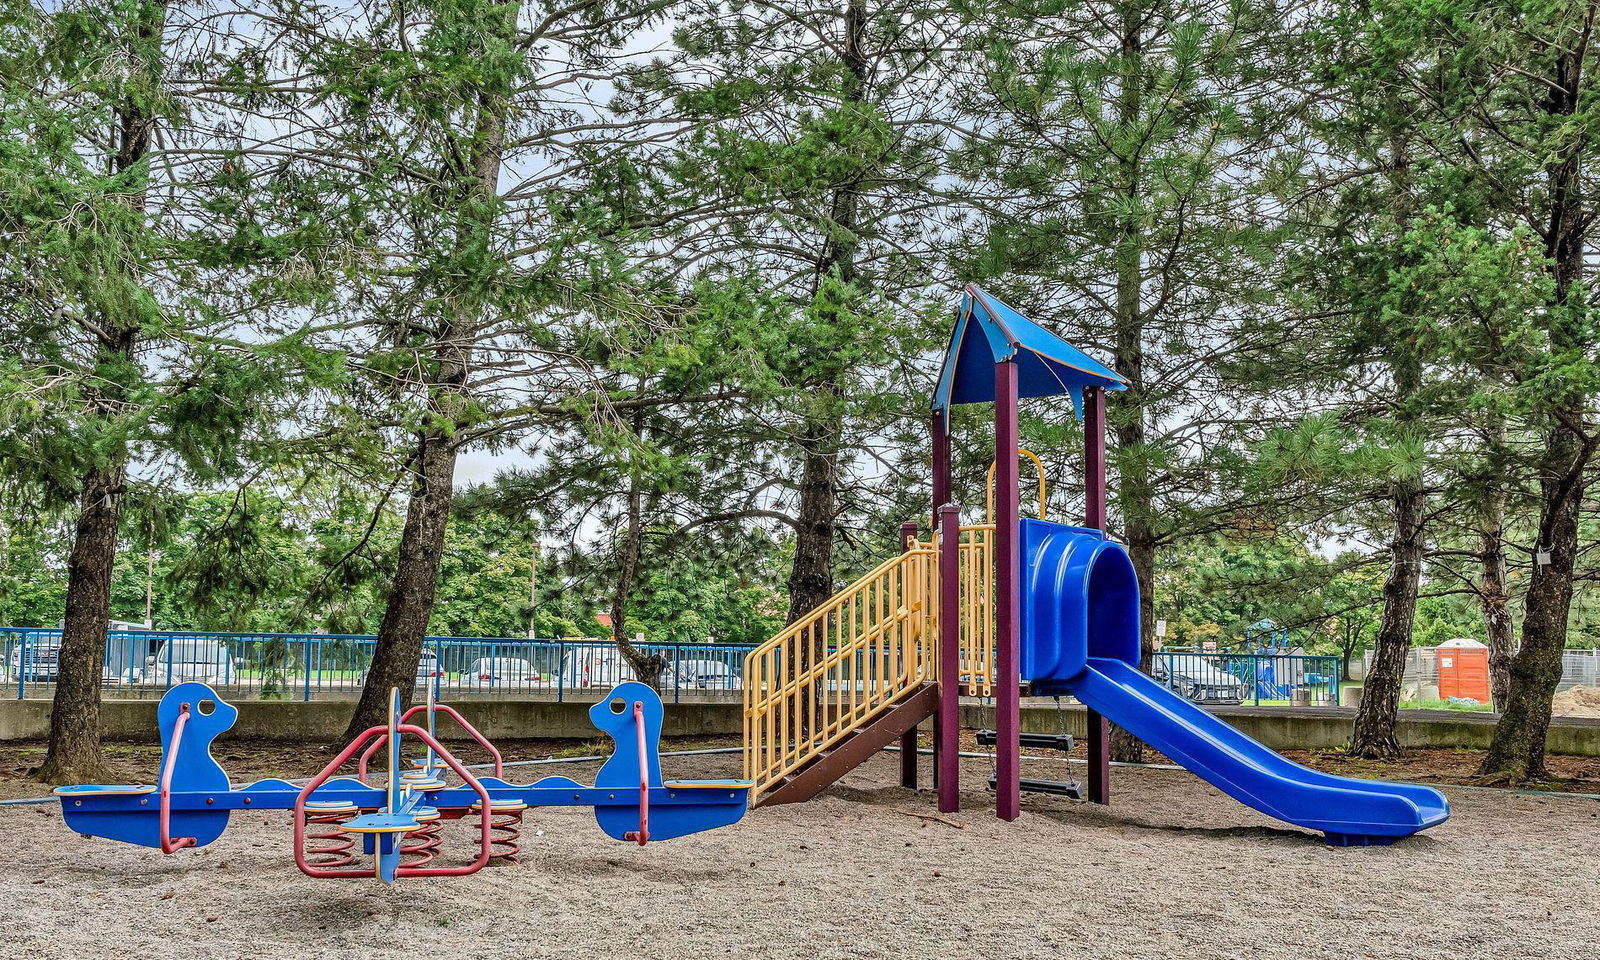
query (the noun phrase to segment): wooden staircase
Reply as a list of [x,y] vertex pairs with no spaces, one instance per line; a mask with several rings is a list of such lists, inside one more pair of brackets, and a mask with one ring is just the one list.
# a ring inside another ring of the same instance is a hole
[[940,598],[939,549],[935,543],[917,541],[914,530],[907,530],[903,553],[884,562],[746,656],[744,678],[744,776],[752,782],[751,805],[767,805],[808,800],[882,748],[902,737],[936,712],[941,682],[953,684],[965,696],[994,696],[995,689],[992,569],[994,525],[984,524],[959,528],[956,619],[952,632],[956,645],[956,677],[939,677]]
[[813,754],[794,771],[771,784],[757,802],[757,806],[768,806],[809,800],[885,747],[893,744],[934,714],[939,704],[939,688],[937,682],[926,682],[913,689],[909,696],[888,705],[848,732],[846,736],[825,749]]
[[793,802],[809,798],[932,714],[938,702],[937,670],[938,606],[937,553],[933,545],[911,541],[903,553],[883,563],[745,657],[744,768],[753,804]]

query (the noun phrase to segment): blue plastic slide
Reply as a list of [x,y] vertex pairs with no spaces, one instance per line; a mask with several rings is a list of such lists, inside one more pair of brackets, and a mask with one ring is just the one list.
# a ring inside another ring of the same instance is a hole
[[1386,844],[1448,819],[1448,802],[1436,789],[1418,785],[1361,780],[1322,773],[1286,759],[1123,661],[1093,658],[1070,686],[1074,695],[1174,761],[1241,802],[1274,818],[1325,833],[1330,844]]
[[1449,807],[1441,792],[1425,786],[1344,778],[1319,772],[1286,759],[1139,671],[1139,591],[1130,560],[1122,546],[1106,539],[1101,531],[1029,519],[1021,522],[1023,580],[1021,594],[1022,672],[1037,694],[1070,694],[1234,798],[1269,816],[1326,834],[1329,843],[1337,845],[1387,844],[1448,819]]

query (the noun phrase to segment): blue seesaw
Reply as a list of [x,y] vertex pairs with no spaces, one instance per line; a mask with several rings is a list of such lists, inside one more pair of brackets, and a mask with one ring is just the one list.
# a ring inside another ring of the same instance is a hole
[[[296,866],[312,877],[375,876],[387,884],[406,876],[459,876],[475,872],[494,860],[514,860],[520,851],[520,825],[524,811],[538,807],[593,807],[600,829],[613,838],[643,845],[732,824],[745,814],[750,783],[742,780],[663,781],[657,752],[664,710],[659,696],[647,685],[626,681],[588,711],[593,724],[612,738],[615,747],[589,787],[564,776],[550,776],[528,786],[505,781],[499,751],[456,711],[431,699],[402,714],[394,690],[387,724],[367,729],[303,787],[272,778],[235,789],[209,749],[216,738],[233,726],[238,712],[205,683],[189,682],[170,688],[157,706],[163,753],[158,785],[82,785],[57,788],[67,826],[80,834],[157,848],[166,853],[209,844],[223,834],[233,810],[292,810]],[[494,776],[476,776],[435,739],[435,718],[448,715],[493,756]],[[477,821],[477,855],[468,863],[437,866],[444,822],[464,818]],[[388,776],[380,786],[367,776],[368,761],[380,748],[386,752]],[[401,746],[409,736],[426,747],[426,755],[402,771]],[[359,755],[358,776],[336,776],[338,770]],[[426,728],[408,721],[425,711]]]

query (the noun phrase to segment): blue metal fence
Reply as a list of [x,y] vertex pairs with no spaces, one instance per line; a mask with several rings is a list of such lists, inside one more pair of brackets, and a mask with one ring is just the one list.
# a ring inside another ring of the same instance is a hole
[[1196,702],[1232,704],[1293,704],[1337,707],[1340,703],[1340,660],[1338,656],[1253,654],[1162,650],[1155,654],[1154,675],[1176,692]]
[[[279,634],[196,631],[111,630],[106,639],[101,682],[109,695],[126,698],[156,697],[173,684],[193,680],[205,682],[223,692],[264,699],[348,698],[359,694],[376,642],[372,635]],[[417,686],[432,682],[441,698],[547,696],[556,699],[597,699],[617,682],[635,676],[611,640],[532,640],[516,638],[428,637],[416,673]],[[737,696],[743,687],[743,665],[748,645],[636,643],[637,648],[663,658],[662,692],[672,698]],[[62,632],[58,628],[0,628],[0,670],[18,698],[52,696]]]
[[[352,698],[360,692],[376,641],[372,635],[277,634],[197,631],[113,630],[107,633],[101,680],[108,696],[123,698],[157,697],[172,684],[196,679],[238,696],[287,700]],[[434,683],[439,698],[541,697],[591,701],[634,673],[610,640],[530,640],[518,638],[429,637],[417,669],[416,684]],[[1154,672],[1169,688],[1198,703],[1340,705],[1338,656],[1279,655],[1162,650],[1156,653]],[[637,644],[665,660],[661,691],[674,700],[740,696],[748,644]],[[0,672],[17,698],[53,696],[61,634],[58,628],[0,628]],[[862,663],[853,675],[869,679],[878,665]]]

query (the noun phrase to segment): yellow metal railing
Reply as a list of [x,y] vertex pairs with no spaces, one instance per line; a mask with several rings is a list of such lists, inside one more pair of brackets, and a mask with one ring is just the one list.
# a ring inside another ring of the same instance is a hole
[[869,717],[936,678],[938,629],[937,553],[931,544],[911,543],[905,553],[888,560],[746,656],[744,687],[744,776],[753,783],[753,797],[838,742]]
[[994,665],[995,661],[993,591],[993,554],[995,525],[987,524],[959,527],[958,661],[960,690],[965,696],[993,696]]

